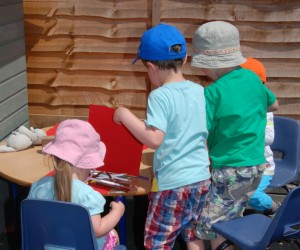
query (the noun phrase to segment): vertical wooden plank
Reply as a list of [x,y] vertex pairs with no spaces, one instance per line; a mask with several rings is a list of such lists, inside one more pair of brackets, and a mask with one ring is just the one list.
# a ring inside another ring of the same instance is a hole
[[152,26],[154,26],[160,23],[161,19],[160,10],[161,5],[161,1],[159,0],[153,0],[152,3]]

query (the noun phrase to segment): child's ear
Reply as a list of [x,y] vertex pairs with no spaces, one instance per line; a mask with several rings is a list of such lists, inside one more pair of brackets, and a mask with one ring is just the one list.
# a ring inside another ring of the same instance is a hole
[[147,68],[148,67],[151,67],[149,66],[153,64],[152,63],[148,61],[146,63]]
[[186,64],[187,60],[187,54],[183,62],[183,65]]
[[146,62],[146,64],[148,68],[149,69],[153,71],[155,71],[158,67],[154,64],[150,62]]

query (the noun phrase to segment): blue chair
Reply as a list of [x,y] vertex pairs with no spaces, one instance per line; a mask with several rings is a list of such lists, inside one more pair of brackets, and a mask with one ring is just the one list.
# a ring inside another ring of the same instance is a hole
[[287,185],[294,182],[299,181],[300,163],[300,126],[299,122],[293,119],[285,117],[274,116],[274,120],[275,136],[273,144],[270,146],[274,154],[275,169],[275,173],[271,182],[268,188],[278,188],[282,187],[289,191]]
[[[89,213],[87,209],[83,206],[73,203],[49,200],[24,199],[21,204],[21,221],[22,243],[22,249],[25,250],[87,250],[85,249],[93,250],[98,249]],[[120,246],[113,248],[116,250],[126,250],[126,246]]]
[[[230,241],[237,246],[245,250],[255,249],[256,250],[264,250],[273,242],[277,242],[287,240],[300,239],[300,187],[296,187],[289,192],[273,219],[262,214],[252,214],[239,218],[227,221],[219,222],[213,224],[212,228],[219,234]],[[295,243],[299,246],[295,240]]]

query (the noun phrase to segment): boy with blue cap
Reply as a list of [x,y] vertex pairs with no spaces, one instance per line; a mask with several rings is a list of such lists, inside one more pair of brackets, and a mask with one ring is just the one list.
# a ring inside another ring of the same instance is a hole
[[199,249],[198,243],[202,242],[195,236],[194,231],[210,186],[209,160],[206,145],[207,135],[205,109],[204,90],[202,86],[184,79],[181,69],[186,60],[186,41],[180,31],[171,25],[160,24],[145,32],[142,37],[136,60],[141,59],[147,70],[151,83],[157,88],[151,92],[148,99],[147,116],[145,121],[140,120],[126,108],[120,106],[115,112],[114,117],[115,123],[121,123],[128,128],[136,138],[149,147],[155,149],[153,168],[158,187],[157,192],[149,192],[149,204],[144,235],[144,244],[146,249],[172,249],[177,236],[181,234],[186,243],[189,250]]

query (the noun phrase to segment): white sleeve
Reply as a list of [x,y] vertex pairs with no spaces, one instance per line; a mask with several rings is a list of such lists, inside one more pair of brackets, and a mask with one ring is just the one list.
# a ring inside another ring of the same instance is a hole
[[267,115],[267,122],[265,132],[265,145],[271,145],[273,143],[275,135],[274,127],[273,114],[272,112],[268,112]]

